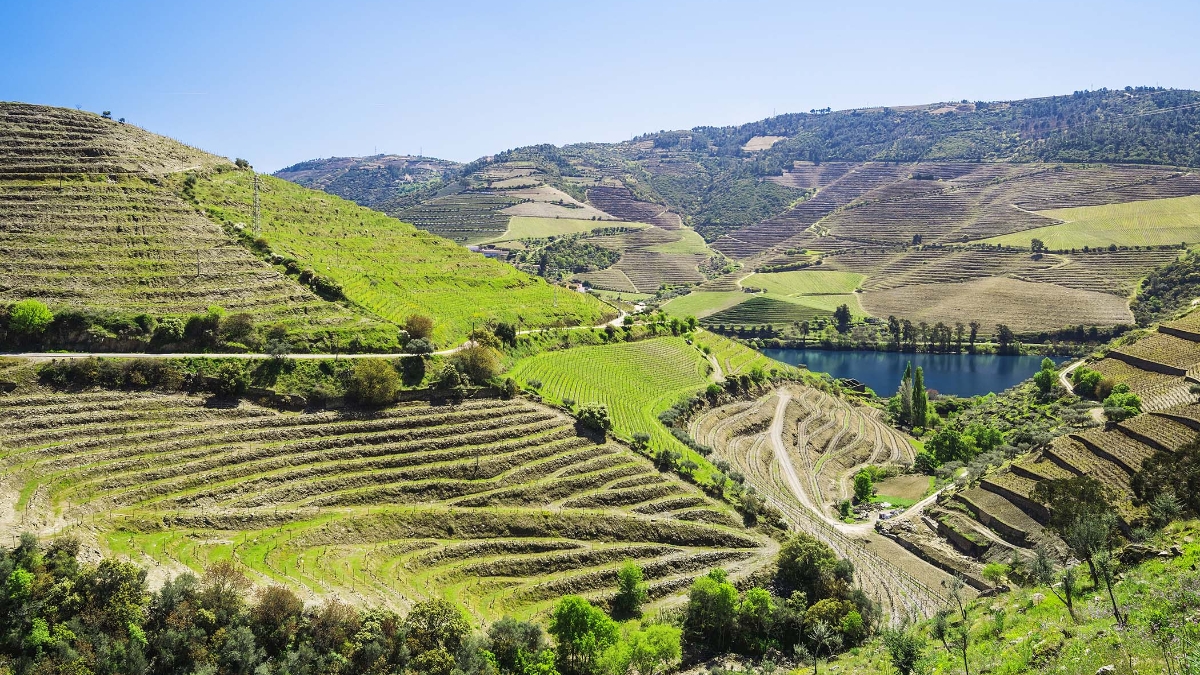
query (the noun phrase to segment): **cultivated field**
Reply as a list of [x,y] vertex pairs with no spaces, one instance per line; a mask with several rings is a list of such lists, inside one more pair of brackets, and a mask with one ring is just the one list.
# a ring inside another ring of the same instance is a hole
[[[518,240],[526,238],[543,238],[588,232],[601,227],[611,227],[613,223],[585,219],[514,216],[509,219],[507,231],[486,243]],[[642,224],[634,223],[622,223],[621,227],[639,228],[648,226]]]
[[712,366],[701,352],[678,337],[662,337],[637,342],[585,347],[542,353],[515,363],[509,374],[527,387],[531,380],[541,381],[540,394],[557,403],[569,398],[578,404],[601,403],[607,406],[617,434],[627,439],[637,432],[650,433],[652,449],[668,448],[694,454],[673,437],[656,417],[682,397],[701,391],[712,379]]
[[1010,246],[1028,246],[1031,238],[1039,238],[1052,250],[1092,247],[1121,246],[1171,245],[1200,242],[1200,195],[1041,211],[1040,215],[1063,223],[984,240],[987,242]]
[[[462,341],[473,326],[492,320],[519,322],[526,328],[560,325],[594,325],[613,315],[611,308],[586,295],[559,290],[504,263],[491,260],[390,217],[327,194],[300,187],[278,179],[262,177],[262,235],[276,253],[291,256],[341,284],[348,299],[388,320],[402,322],[412,313],[423,313],[436,319],[434,338],[444,346]],[[200,202],[218,219],[249,224],[253,178],[246,172],[225,172],[201,181],[195,190]]]
[[582,437],[563,413],[526,401],[472,400],[456,405],[408,404],[382,410],[285,413],[248,404],[213,405],[198,397],[110,391],[64,394],[43,391],[0,399],[0,444],[5,475],[4,529],[75,534],[92,546],[152,565],[156,579],[184,569],[199,571],[216,560],[235,558],[261,583],[284,583],[312,602],[326,596],[403,608],[430,596],[454,600],[478,618],[537,613],[566,592],[603,598],[614,589],[616,569],[625,558],[642,563],[655,597],[674,594],[707,568],[721,566],[740,575],[763,563],[771,544],[743,529],[733,513],[621,445]]
[[1133,323],[1133,318],[1124,299],[1113,295],[1063,287],[1051,284],[1026,282],[1002,277],[991,277],[963,283],[914,285],[890,290],[864,294],[862,298],[864,309],[872,315],[883,317],[894,315],[916,321],[955,323],[977,320],[985,325],[1006,324],[1016,331],[1033,331],[1081,324],[1102,326]]
[[910,554],[894,542],[873,533],[870,524],[847,526],[834,517],[831,504],[848,490],[848,477],[864,464],[908,463],[914,450],[905,437],[885,423],[874,409],[857,407],[811,388],[790,385],[752,402],[738,402],[707,411],[691,422],[690,432],[700,442],[714,447],[714,457],[730,464],[768,503],[779,509],[792,527],[817,537],[854,562],[857,580],[871,596],[879,600],[894,621],[899,619],[902,611],[934,612],[941,601],[935,588],[947,575]]

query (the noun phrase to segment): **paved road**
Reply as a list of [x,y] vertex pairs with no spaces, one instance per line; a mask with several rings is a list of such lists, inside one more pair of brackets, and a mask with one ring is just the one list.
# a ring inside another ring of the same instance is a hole
[[1059,380],[1062,385],[1068,392],[1073,394],[1073,387],[1069,378],[1070,373],[1085,363],[1086,359],[1081,359],[1061,369],[1059,373]]
[[[256,359],[265,359],[272,358],[272,354],[262,353],[155,353],[128,352],[3,352],[0,356],[35,360],[105,358],[149,359],[172,358]],[[377,358],[393,358],[420,355],[403,353],[362,353],[344,354],[322,353],[288,353],[287,358],[304,360],[341,358],[350,359]],[[616,318],[611,321],[593,326],[583,326],[522,330],[517,333],[523,335],[556,330],[576,330],[600,328],[608,325],[617,326],[622,325],[627,314],[622,310]],[[434,355],[451,355],[471,346],[473,342],[467,341],[453,348],[433,352]]]

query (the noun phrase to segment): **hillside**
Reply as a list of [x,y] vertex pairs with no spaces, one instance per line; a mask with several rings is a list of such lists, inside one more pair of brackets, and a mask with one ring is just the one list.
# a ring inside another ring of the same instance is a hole
[[632,559],[644,566],[653,599],[672,595],[695,575],[718,565],[742,575],[762,565],[773,546],[759,534],[743,528],[735,513],[622,445],[578,433],[574,420],[554,409],[522,400],[477,399],[451,405],[416,402],[380,410],[313,410],[293,414],[245,402],[211,407],[203,397],[145,391],[60,392],[34,387],[0,399],[0,425],[6,493],[13,498],[0,520],[23,531],[77,536],[90,550],[116,554],[151,566],[153,579],[231,559],[261,584],[282,584],[309,600],[335,596],[362,604],[403,608],[430,598],[451,599],[477,619],[537,613],[568,591],[604,600],[622,560]]
[[[1200,242],[1200,176],[1187,167],[1199,166],[1200,92],[1130,87],[1008,102],[955,102],[902,107],[787,114],[736,127],[706,127],[650,134],[621,143],[531,146],[503,152],[460,167],[455,184],[401,214],[419,227],[468,243],[494,242],[515,262],[538,259],[546,237],[575,233],[579,240],[618,252],[617,262],[595,269],[581,264],[568,273],[595,288],[622,293],[654,293],[665,285],[725,293],[738,290],[748,271],[771,272],[822,265],[864,276],[859,302],[848,303],[866,316],[907,318],[915,322],[975,320],[990,326],[1002,321],[1023,332],[1054,330],[1070,325],[1114,326],[1133,322],[1127,303],[1140,280],[1175,256],[1165,249]],[[731,306],[737,296],[711,295],[689,301],[689,310],[699,316],[730,310],[709,325],[786,327],[795,322],[829,316],[833,308],[776,296]],[[524,209],[548,218],[593,222],[610,218],[636,230],[616,235],[547,222],[509,224]],[[1067,300],[1052,311],[1022,315],[1027,307],[1046,307],[1048,298]],[[1033,238],[1041,238],[1051,255],[1031,255]],[[365,193],[338,193],[365,204],[374,198]],[[994,314],[988,298],[999,289],[1003,298]]]
[[[157,320],[201,314],[216,305],[228,312],[249,312],[260,325],[281,323],[300,346],[332,331],[357,334],[363,344],[394,345],[394,331],[368,315],[325,300],[262,261],[203,215],[163,179],[182,171],[207,171],[229,162],[163,137],[87,112],[3,102],[0,106],[0,303],[32,298],[42,300],[54,311],[81,310],[125,320],[144,313]],[[92,346],[122,349],[124,335],[101,332],[76,339]]]
[[375,155],[361,158],[337,157],[302,162],[277,171],[275,176],[309,188],[321,190],[350,200],[378,211],[393,213],[429,197],[448,185],[452,176],[461,165],[457,163],[441,159],[400,155]]
[[[177,341],[153,336],[155,326],[170,318],[183,323],[216,307],[226,314],[248,313],[260,331],[280,324],[294,348],[304,351],[343,349],[383,351],[396,349],[397,327],[413,312],[434,318],[436,342],[461,343],[473,324],[502,319],[527,326],[597,324],[616,312],[592,298],[562,290],[370,210],[272,178],[262,178],[262,235],[279,249],[273,258],[253,233],[254,173],[220,158],[126,124],[85,112],[24,104],[0,103],[0,303],[39,299],[61,318],[46,334],[58,341],[46,346],[124,351]],[[246,342],[264,343],[263,336]]]

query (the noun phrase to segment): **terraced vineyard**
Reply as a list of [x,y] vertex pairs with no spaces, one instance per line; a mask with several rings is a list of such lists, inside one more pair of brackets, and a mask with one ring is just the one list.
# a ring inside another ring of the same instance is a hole
[[214,304],[232,312],[251,312],[259,323],[284,323],[296,342],[307,343],[331,331],[394,336],[394,328],[351,309],[327,302],[260,260],[195,210],[195,206],[162,185],[161,173],[215,165],[221,159],[141,130],[80,111],[5,103],[0,105],[0,303],[37,297],[53,308],[86,308],[148,314],[159,317],[202,313]]
[[1189,390],[1192,383],[1200,381],[1200,332],[1196,328],[1200,313],[1193,312],[1180,319],[1160,324],[1156,332],[1143,337],[1132,344],[1109,350],[1104,358],[1088,363],[1087,367],[1094,369],[1115,382],[1127,384],[1142,400],[1142,410],[1153,411],[1184,405],[1196,400]]
[[[971,526],[982,536],[1008,544],[1003,550],[1020,549],[1028,556],[1036,544],[1061,549],[1063,544],[1045,528],[1049,515],[1046,507],[1033,498],[1034,487],[1041,481],[1083,475],[1097,479],[1112,492],[1118,515],[1126,524],[1146,516],[1146,507],[1132,504],[1131,478],[1155,451],[1173,452],[1200,436],[1200,404],[1186,403],[1182,405],[1143,414],[1109,428],[1094,428],[1062,436],[1032,455],[1015,461],[1007,469],[984,477],[977,487],[957,493],[953,498],[954,504],[979,522]],[[942,531],[962,552],[977,558],[983,557],[989,547]],[[934,515],[942,519],[947,512],[935,510]]]
[[[584,294],[565,292],[499,261],[489,259],[385,215],[321,192],[305,189],[282,180],[263,177],[261,190],[262,234],[276,253],[289,255],[340,283],[350,301],[398,324],[415,312],[435,319],[434,339],[444,346],[462,341],[473,325],[481,325],[489,320],[521,322],[524,327],[595,325],[616,315],[609,307]],[[200,181],[195,190],[199,200],[218,220],[251,223],[252,176],[245,172],[224,172]]]
[[460,243],[474,243],[502,236],[507,229],[510,216],[501,211],[519,202],[515,199],[501,194],[467,192],[437,197],[429,201],[397,212],[396,217],[406,222],[410,222],[421,229]]
[[419,402],[375,412],[282,413],[253,405],[209,406],[199,397],[106,391],[67,395],[43,392],[0,399],[0,441],[6,478],[6,523],[41,532],[71,532],[102,548],[154,566],[161,572],[194,569],[228,557],[243,563],[260,581],[284,583],[310,599],[328,595],[400,607],[435,595],[455,600],[479,617],[534,613],[566,592],[603,597],[614,585],[616,567],[628,557],[644,565],[655,598],[675,593],[708,568],[721,566],[741,574],[762,563],[770,543],[742,528],[732,512],[618,444],[594,441],[577,435],[570,417],[527,401],[476,400],[441,407]]
[[650,433],[652,449],[665,447],[681,451],[696,459],[695,453],[684,446],[658,421],[657,416],[682,397],[702,390],[710,381],[711,365],[701,352],[678,337],[661,337],[637,342],[585,347],[542,353],[516,363],[509,374],[527,387],[531,381],[541,381],[539,392],[549,400],[561,402],[569,398],[578,404],[601,403],[607,406],[617,434],[627,439],[637,432]]
[[746,482],[782,513],[792,527],[815,536],[855,562],[857,578],[868,592],[879,599],[893,620],[899,620],[901,610],[933,613],[942,601],[933,589],[946,575],[907,552],[897,544],[872,532],[870,525],[845,526],[833,517],[830,503],[848,489],[846,477],[867,463],[900,463],[912,460],[912,447],[904,436],[879,419],[872,409],[854,407],[817,390],[792,385],[752,402],[738,402],[707,411],[691,422],[690,431],[697,440],[714,448],[714,455],[745,476]]

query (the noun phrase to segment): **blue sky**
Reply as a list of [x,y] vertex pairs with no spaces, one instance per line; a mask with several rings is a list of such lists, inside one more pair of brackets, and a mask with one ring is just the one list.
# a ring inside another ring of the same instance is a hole
[[1200,23],[1200,2],[786,2],[419,2],[223,2],[23,2],[0,0],[0,98],[102,111],[222,155],[247,157],[259,170],[272,171],[302,159],[378,152],[417,153],[464,161],[507,148],[542,142],[616,141],[651,130],[742,123],[785,112],[968,99],[996,100],[1066,93],[1079,89],[1145,84],[1200,89],[1200,43],[1192,33]]

